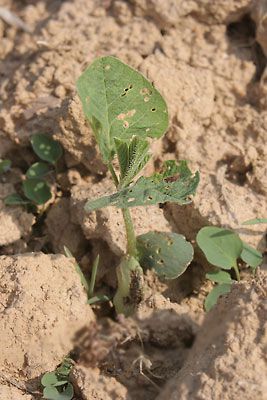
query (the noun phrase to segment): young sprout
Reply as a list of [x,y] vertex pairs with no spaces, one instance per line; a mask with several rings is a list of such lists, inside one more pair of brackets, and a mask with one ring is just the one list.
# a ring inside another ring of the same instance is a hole
[[[101,155],[111,174],[116,189],[115,193],[97,199],[89,200],[86,204],[85,208],[88,213],[107,206],[114,206],[121,209],[125,225],[125,230],[127,241],[127,251],[120,264],[117,268],[118,288],[114,299],[114,304],[117,312],[129,315],[135,311],[143,297],[143,269],[152,268],[162,276],[171,279],[175,278],[182,274],[191,261],[193,254],[192,246],[180,235],[173,233],[151,232],[136,238],[130,211],[131,207],[152,205],[168,202],[175,202],[181,205],[189,203],[196,190],[199,180],[199,173],[192,174],[184,160],[179,163],[172,161],[165,162],[160,173],[156,173],[149,177],[142,176],[137,178],[150,158],[148,138],[156,139],[161,137],[168,128],[168,115],[166,103],[160,94],[148,80],[138,72],[116,58],[108,56],[96,59],[85,71],[77,81],[77,87],[85,115],[89,121],[99,147]],[[115,157],[119,165],[119,171],[115,170],[114,163]]]

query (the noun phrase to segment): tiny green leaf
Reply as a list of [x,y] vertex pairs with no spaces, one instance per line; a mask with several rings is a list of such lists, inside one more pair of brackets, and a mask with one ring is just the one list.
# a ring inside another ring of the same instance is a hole
[[55,385],[58,381],[58,378],[55,372],[49,372],[44,374],[41,380],[41,383],[44,387],[47,386]]
[[29,201],[22,198],[19,194],[15,193],[12,194],[7,196],[4,201],[5,205],[10,205],[8,206],[15,205],[25,205],[29,204]]
[[66,246],[64,246],[64,250],[66,257],[70,258],[74,258],[75,262],[75,268],[77,273],[79,274],[81,282],[85,289],[88,294],[89,289],[89,285],[86,278],[85,277],[79,265],[76,261],[74,257],[70,251]]
[[263,257],[261,253],[254,248],[247,244],[243,242],[243,249],[240,257],[241,257],[242,260],[252,268],[254,269],[258,267],[263,261]]
[[11,165],[11,161],[6,159],[7,160],[0,160],[0,174],[7,172],[9,169],[10,171]]
[[263,224],[267,224],[267,218],[254,218],[256,219],[251,219],[246,221],[241,224],[243,225],[248,225]]
[[23,189],[25,196],[36,204],[39,205],[45,204],[47,201],[51,199],[52,195],[50,189],[50,188],[45,181],[38,179],[33,178],[35,179],[26,179],[23,183]]
[[174,279],[184,273],[193,258],[193,248],[191,243],[187,242],[184,236],[176,233],[154,232],[150,232],[137,237],[137,246],[139,254],[140,265],[145,269],[154,269],[159,276],[168,279]]
[[229,293],[231,289],[231,284],[226,283],[222,283],[215,286],[208,295],[205,300],[205,309],[207,312],[211,310],[217,302],[218,298],[223,295]]
[[40,159],[55,164],[61,156],[62,156],[63,152],[62,148],[59,142],[55,141],[54,139],[47,135],[43,134],[36,134],[31,136],[31,143],[34,151]]
[[140,177],[133,185],[108,196],[105,196],[95,200],[89,200],[85,206],[85,210],[89,212],[93,211],[97,209],[109,206],[115,206],[119,208],[124,208],[140,206],[153,205],[158,203],[173,202],[180,204],[187,204],[191,202],[190,196],[194,195],[199,182],[199,176],[198,172],[193,175],[187,166],[186,162],[182,161],[177,165],[177,170],[180,171],[179,176],[175,177],[167,175],[167,171],[165,170],[162,175],[157,173],[148,178],[144,177]]
[[43,397],[44,399],[53,400],[58,400],[58,397],[59,393],[57,389],[53,386],[49,385],[50,386],[45,386],[45,387],[43,391]]
[[133,314],[136,310],[143,297],[143,271],[138,262],[134,257],[129,257],[125,256],[122,260],[116,270],[118,282],[118,287],[115,295],[113,299],[113,303],[115,307],[117,314],[124,314],[125,316],[129,316]]
[[126,187],[131,183],[134,178],[142,169],[147,162],[149,158],[148,152],[149,146],[147,141],[138,137],[134,136],[129,144],[119,139],[114,138],[115,145],[120,167],[121,174],[120,181],[120,188]]
[[166,103],[160,94],[146,78],[138,72],[114,57],[107,56],[96,59],[84,72],[77,81],[77,88],[83,107],[84,112],[90,123],[94,133],[102,155],[105,162],[111,161],[115,152],[114,138],[128,140],[134,136],[145,138],[147,137],[158,138],[163,135],[167,128],[168,124],[168,115]]
[[213,271],[206,274],[206,278],[214,282],[219,283],[224,283],[229,284],[233,282],[232,278],[231,280],[231,276],[228,272],[220,270],[215,270],[217,271]]
[[228,269],[235,268],[238,257],[239,258],[243,248],[242,242],[238,235],[232,231],[223,228],[213,227],[203,227],[198,233],[196,239],[198,245],[201,249],[210,263],[216,266],[224,269]]
[[73,398],[74,394],[74,392],[73,387],[71,383],[69,383],[65,386],[67,387],[62,390],[64,391],[59,392],[56,387],[52,386],[46,386],[43,391],[43,398],[50,400],[70,400]]
[[90,305],[94,304],[98,302],[104,302],[112,300],[110,299],[111,298],[105,295],[96,295],[90,298],[89,299],[87,303]]
[[50,167],[47,163],[41,162],[36,162],[27,170],[26,175],[27,178],[38,178],[38,179],[42,178],[46,175],[51,171]]

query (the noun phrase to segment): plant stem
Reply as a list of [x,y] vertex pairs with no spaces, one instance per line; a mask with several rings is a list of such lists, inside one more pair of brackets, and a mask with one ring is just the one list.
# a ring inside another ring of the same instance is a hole
[[136,238],[134,230],[134,228],[131,216],[129,209],[122,209],[123,216],[126,230],[127,244],[127,253],[131,256],[136,257],[137,250],[136,249]]
[[88,294],[89,300],[92,296],[93,298],[95,284],[96,278],[99,262],[99,256],[98,254],[93,264],[92,269],[91,277],[88,292]]
[[[131,216],[129,209],[122,209],[122,212],[125,225],[127,242],[127,253],[131,256],[135,257],[137,252],[136,247],[136,238],[133,224]],[[109,170],[111,174],[116,187],[118,187],[119,183],[119,181],[116,174],[112,164],[111,161],[108,165]]]
[[238,283],[240,280],[240,275],[239,270],[236,262],[235,265],[233,267],[235,271],[236,276]]

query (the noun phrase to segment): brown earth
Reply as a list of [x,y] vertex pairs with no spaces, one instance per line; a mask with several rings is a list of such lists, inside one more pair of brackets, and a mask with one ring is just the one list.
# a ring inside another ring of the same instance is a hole
[[[71,344],[71,338],[85,323],[94,319],[85,301],[85,296],[71,261],[61,256],[33,254],[15,255],[28,252],[62,253],[66,245],[76,257],[85,273],[89,275],[93,259],[100,252],[100,268],[97,280],[97,290],[113,295],[115,286],[115,268],[126,247],[121,214],[110,207],[87,215],[83,208],[86,198],[114,191],[109,174],[102,162],[91,131],[85,121],[75,89],[75,81],[88,63],[98,56],[110,54],[120,58],[145,74],[165,97],[169,108],[170,124],[166,136],[152,145],[153,158],[146,168],[145,174],[153,172],[163,160],[174,158],[188,160],[193,170],[200,169],[201,182],[193,203],[185,207],[169,204],[162,210],[157,207],[133,209],[133,216],[139,234],[149,230],[172,230],[183,234],[193,242],[197,232],[203,225],[212,224],[236,229],[246,241],[263,251],[267,248],[263,226],[241,227],[242,220],[267,216],[267,152],[266,141],[267,119],[267,81],[265,68],[267,57],[267,8],[265,0],[191,0],[65,0],[0,0],[0,6],[9,9],[26,23],[30,33],[16,28],[0,18],[0,158],[10,158],[13,164],[12,171],[0,176],[0,261],[3,275],[0,286],[1,305],[10,304],[2,316],[1,376],[0,399],[39,398],[18,388],[30,378],[37,378],[47,370],[52,370],[73,347],[76,363],[72,378],[78,399],[200,399],[265,400],[267,391],[263,384],[266,369],[263,304],[266,281],[262,275],[252,283],[248,281],[235,286],[231,294],[223,299],[215,309],[204,318],[203,302],[212,285],[203,278],[207,266],[198,252],[194,261],[182,277],[172,282],[161,282],[150,272],[146,277],[147,290],[145,302],[133,319],[114,319],[110,305],[95,306],[97,321]],[[19,207],[5,207],[3,201],[4,197],[16,190],[27,168],[35,159],[30,149],[29,137],[38,131],[52,135],[64,146],[64,159],[60,163],[57,175],[52,178],[54,198],[41,219]],[[172,376],[176,377],[162,391],[163,386]],[[61,344],[62,333],[66,335],[66,343]]]

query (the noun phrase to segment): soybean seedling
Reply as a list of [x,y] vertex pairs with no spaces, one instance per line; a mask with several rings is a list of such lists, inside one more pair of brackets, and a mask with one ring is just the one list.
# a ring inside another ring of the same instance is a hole
[[36,154],[42,161],[39,161],[30,166],[26,172],[25,177],[26,178],[22,183],[22,188],[23,196],[20,196],[17,192],[6,197],[5,202],[6,205],[27,205],[31,204],[39,206],[44,204],[51,199],[52,195],[50,187],[45,178],[51,171],[51,166],[56,167],[57,162],[63,153],[61,145],[50,137],[43,134],[36,134],[31,137],[31,144],[33,149]]
[[55,371],[46,373],[42,376],[41,383],[44,388],[43,391],[43,396],[42,398],[50,400],[71,400],[74,395],[74,390],[72,385],[69,381],[69,375],[71,371],[73,364],[71,358],[65,358],[62,363]]
[[[187,242],[183,236],[175,233],[152,232],[136,237],[130,211],[131,207],[151,205],[168,202],[175,202],[181,205],[189,203],[196,190],[199,180],[199,173],[192,174],[185,161],[178,162],[170,161],[165,162],[160,173],[156,173],[149,177],[142,176],[137,178],[150,158],[149,149],[149,139],[156,139],[161,137],[165,132],[168,126],[168,115],[166,103],[160,94],[148,80],[138,72],[116,58],[108,56],[96,59],[85,71],[77,81],[77,88],[82,104],[85,115],[89,122],[93,131],[103,159],[111,174],[116,190],[113,194],[86,202],[85,210],[89,213],[104,207],[113,206],[121,209],[124,221],[127,243],[127,251],[116,270],[118,283],[117,291],[113,300],[117,313],[128,315],[133,313],[142,299],[143,295],[143,269],[152,268],[162,277],[172,279],[177,277],[183,273],[193,258],[193,250],[191,244]],[[115,158],[119,165],[119,172],[115,169],[114,163]]]
[[207,296],[205,302],[205,308],[207,312],[215,305],[219,297],[222,295],[230,292],[233,281],[230,273],[233,268],[236,280],[240,281],[240,275],[238,265],[238,260],[240,259],[244,262],[255,272],[255,269],[261,264],[263,259],[262,254],[241,240],[238,234],[230,230],[218,227],[211,226],[209,227],[204,227],[198,232],[196,240],[198,245],[203,252],[210,263],[217,268],[211,272],[206,274],[207,278],[216,284],[216,285]]

